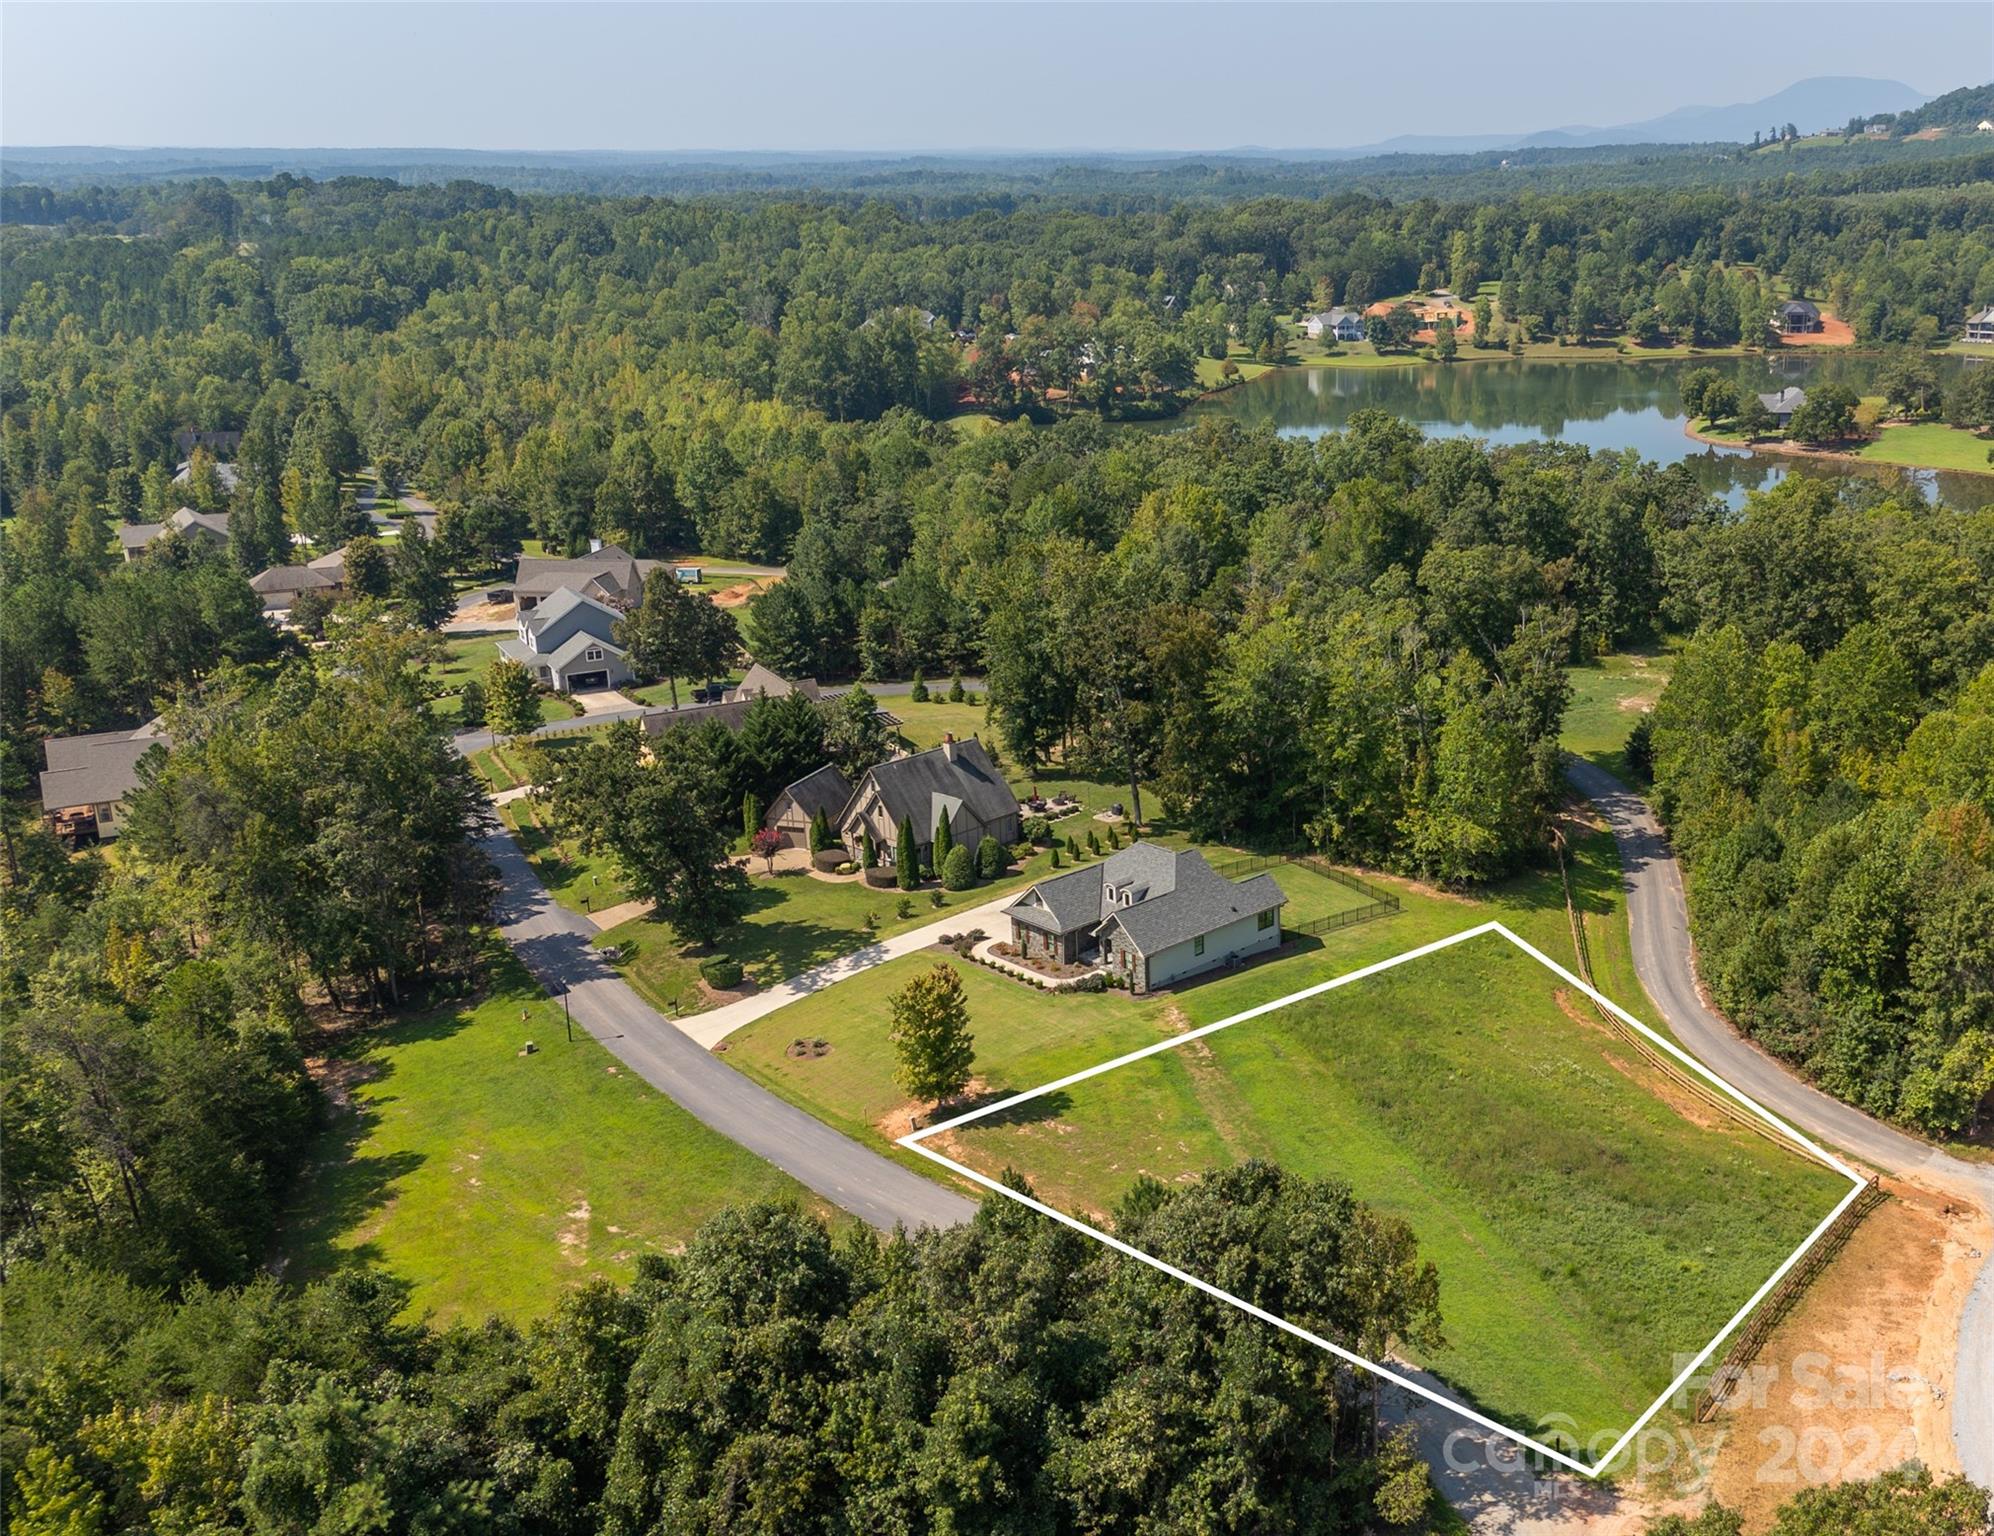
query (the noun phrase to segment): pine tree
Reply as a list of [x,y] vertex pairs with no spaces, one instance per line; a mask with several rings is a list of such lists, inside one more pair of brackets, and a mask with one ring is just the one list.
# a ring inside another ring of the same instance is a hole
[[931,860],[937,872],[941,871],[948,856],[956,846],[948,810],[944,809],[937,814],[932,841]]
[[916,888],[920,880],[919,857],[911,816],[902,818],[898,831],[895,856],[896,882],[900,889],[910,891]]
[[861,846],[861,869],[870,870],[876,868],[878,863],[878,849],[869,829],[862,829]]
[[742,804],[742,821],[744,834],[751,839],[760,827],[762,818],[760,803],[758,797],[751,791],[744,793]]

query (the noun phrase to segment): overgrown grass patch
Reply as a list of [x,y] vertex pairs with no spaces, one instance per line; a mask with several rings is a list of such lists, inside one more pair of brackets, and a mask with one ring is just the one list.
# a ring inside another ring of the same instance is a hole
[[1640,719],[1653,706],[1667,682],[1674,662],[1670,651],[1612,653],[1569,670],[1572,692],[1561,727],[1560,744],[1564,749],[1603,768],[1630,784],[1634,780],[1624,754],[1627,738]]
[[1439,1273],[1446,1342],[1422,1360],[1485,1412],[1591,1460],[1639,1417],[1849,1191],[1848,1179],[1733,1121],[1657,1073],[1634,1049],[1583,1011],[1583,1000],[1502,936],[1487,933],[1320,996],[1305,999],[948,1132],[945,1152],[994,1177],[1008,1168],[1024,1173],[1044,1200],[1100,1223],[1141,1176],[1176,1184],[1253,1157],[1349,1183],[1359,1198],[1406,1221]]

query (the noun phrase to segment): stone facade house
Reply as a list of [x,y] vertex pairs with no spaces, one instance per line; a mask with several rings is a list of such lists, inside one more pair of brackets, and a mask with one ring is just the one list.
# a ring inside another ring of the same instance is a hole
[[921,859],[927,863],[938,818],[947,813],[955,842],[975,847],[986,834],[1009,846],[1019,839],[1020,807],[1015,794],[978,740],[959,741],[950,735],[937,747],[877,764],[861,778],[839,818],[837,831],[851,859],[860,858],[863,832],[870,831],[884,866],[893,863],[901,820],[910,820]]
[[1174,851],[1149,842],[1138,842],[1103,859],[1034,885],[1004,912],[1012,924],[1012,941],[1025,957],[1076,964],[1092,956],[1140,993],[1280,946],[1280,912],[1286,898],[1271,875],[1259,874],[1237,883],[1218,875],[1197,850]]

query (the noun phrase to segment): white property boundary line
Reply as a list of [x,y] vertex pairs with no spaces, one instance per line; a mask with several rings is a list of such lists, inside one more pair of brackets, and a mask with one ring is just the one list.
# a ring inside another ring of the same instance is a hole
[[[1490,921],[1047,1083],[901,1137],[898,1144],[1206,1294],[1592,1479],[1597,1477],[1832,1226],[1866,1186],[1856,1171],[1632,1016],[1598,990],[1494,920]],[[1850,1191],[1609,1449],[1590,1466],[1377,1362],[1371,1361],[1157,1258],[1081,1220],[1011,1188],[922,1144],[929,1138],[1287,1006],[1356,982],[1491,932],[1502,937],[1789,1138],[1824,1165],[1850,1179]]]

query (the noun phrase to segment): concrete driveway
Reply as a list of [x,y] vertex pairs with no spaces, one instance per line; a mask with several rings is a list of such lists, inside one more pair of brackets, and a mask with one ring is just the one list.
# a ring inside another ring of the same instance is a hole
[[586,919],[557,905],[508,834],[490,833],[482,843],[502,882],[496,910],[501,931],[542,986],[552,995],[565,995],[574,1020],[628,1067],[707,1126],[785,1171],[820,1196],[881,1230],[956,1225],[973,1216],[977,1203],[844,1136],[734,1071],[645,1003],[590,945],[597,931]]

